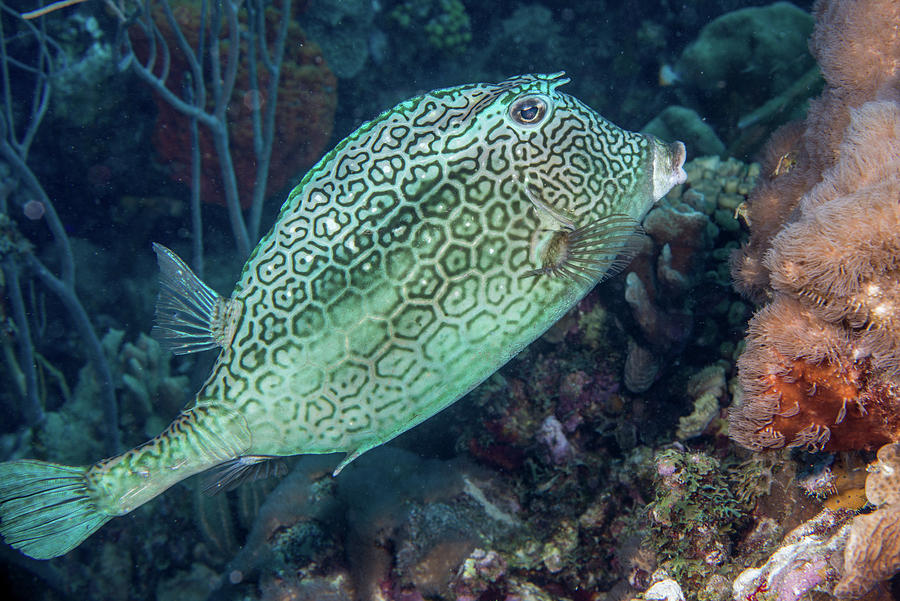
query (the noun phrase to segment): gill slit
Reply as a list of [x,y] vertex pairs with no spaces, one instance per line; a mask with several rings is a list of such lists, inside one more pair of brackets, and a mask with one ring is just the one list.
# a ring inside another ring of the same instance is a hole
[[526,175],[524,185],[525,195],[534,207],[538,211],[548,215],[556,221],[561,224],[561,226],[570,230],[576,229],[576,225],[574,219],[563,212],[547,204],[540,196],[538,186],[530,182]]

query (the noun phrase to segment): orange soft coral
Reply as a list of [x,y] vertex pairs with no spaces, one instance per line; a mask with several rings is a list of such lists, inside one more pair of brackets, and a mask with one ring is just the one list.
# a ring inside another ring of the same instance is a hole
[[870,357],[874,368],[900,375],[900,201],[900,102],[882,100],[869,102],[850,112],[850,121],[839,146],[839,160],[823,174],[823,179],[804,196],[799,207],[799,217],[776,234],[763,263],[770,273],[772,289],[795,296],[820,318],[830,323],[843,323],[858,334],[857,349],[861,354]]
[[819,320],[798,301],[785,295],[778,295],[775,301],[757,314],[751,323],[746,349],[738,363],[745,398],[730,414],[732,438],[745,447],[756,449],[802,446],[814,450],[873,449],[889,441],[900,439],[900,398],[894,385],[882,375],[874,376],[868,359],[854,359],[854,339],[843,328]]
[[790,123],[776,130],[763,150],[761,160],[760,178],[742,210],[745,220],[752,229],[748,243],[732,257],[732,270],[736,286],[740,292],[755,301],[762,302],[767,299],[769,284],[769,270],[763,264],[763,257],[770,247],[773,238],[789,218],[809,185],[810,172],[802,143],[803,123]]
[[900,40],[898,25],[900,21],[900,4],[895,0],[868,0],[862,1],[820,0],[814,7],[817,24],[810,41],[810,48],[816,59],[829,86],[865,101],[871,99],[887,84],[900,73],[900,55],[897,51]]
[[814,6],[816,26],[810,41],[810,49],[817,60],[827,84],[825,93],[811,104],[807,121],[807,150],[812,164],[819,170],[827,169],[839,156],[837,148],[842,138],[841,134],[850,120],[849,110],[875,99],[892,87],[896,91],[898,72],[900,68],[900,34],[896,28],[900,18],[900,4],[895,0],[818,0]]
[[864,370],[852,365],[833,364],[826,361],[814,363],[801,359],[793,359],[773,353],[774,361],[786,371],[768,375],[760,386],[765,386],[764,393],[770,400],[767,421],[760,426],[756,421],[736,412],[732,417],[732,436],[745,446],[755,448],[804,447],[812,451],[835,451],[865,449],[874,449],[879,445],[898,438],[900,434],[900,414],[896,394],[882,386],[869,390],[862,378]]

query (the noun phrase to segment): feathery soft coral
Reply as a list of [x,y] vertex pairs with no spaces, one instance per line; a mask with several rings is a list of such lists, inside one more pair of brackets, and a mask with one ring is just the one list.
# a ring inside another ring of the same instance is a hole
[[740,290],[756,301],[770,301],[754,316],[738,369],[745,398],[731,413],[731,435],[738,443],[751,448],[798,446],[829,450],[872,449],[900,437],[900,168],[900,37],[895,26],[900,20],[900,6],[895,0],[820,1],[816,4],[817,23],[811,46],[820,63],[827,83],[823,96],[813,102],[808,119],[776,134],[764,159],[763,177],[750,201],[751,242],[733,258],[733,274]]

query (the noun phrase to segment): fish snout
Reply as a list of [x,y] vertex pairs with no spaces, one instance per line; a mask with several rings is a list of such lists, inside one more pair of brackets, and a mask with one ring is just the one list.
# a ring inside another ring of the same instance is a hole
[[668,144],[653,138],[653,158],[652,162],[653,182],[653,198],[654,202],[665,196],[673,186],[687,182],[687,174],[683,167],[686,157],[686,149],[683,143],[679,141]]

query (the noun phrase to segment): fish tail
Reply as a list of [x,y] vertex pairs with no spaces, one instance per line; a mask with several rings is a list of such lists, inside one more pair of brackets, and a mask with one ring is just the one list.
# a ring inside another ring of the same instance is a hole
[[46,559],[62,555],[73,549],[112,518],[126,514],[155,497],[179,481],[241,455],[250,445],[250,435],[243,418],[235,412],[221,406],[198,406],[184,412],[162,433],[151,440],[118,456],[106,459],[88,467],[72,467],[34,460],[21,460],[0,464],[0,534],[9,545],[34,558]]
[[47,559],[61,555],[74,548],[114,516],[98,509],[87,478],[87,468],[68,466],[33,460],[20,460],[0,464],[0,534],[9,545],[36,559]]

